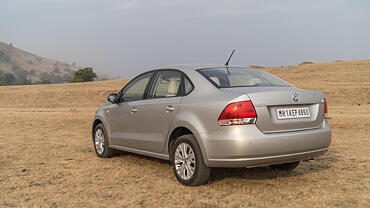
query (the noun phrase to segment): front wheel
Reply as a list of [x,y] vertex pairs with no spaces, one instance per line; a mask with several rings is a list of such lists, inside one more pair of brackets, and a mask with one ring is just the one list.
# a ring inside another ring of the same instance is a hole
[[114,150],[108,147],[108,140],[107,136],[106,131],[103,124],[98,124],[95,128],[93,138],[94,148],[97,156],[103,158],[109,158],[113,156],[114,154]]
[[196,186],[204,184],[210,179],[211,169],[205,165],[201,151],[199,146],[194,136],[190,134],[181,136],[176,140],[172,146],[171,151],[171,159],[174,173],[177,179],[183,184],[187,186]]
[[290,171],[294,169],[299,165],[300,161],[297,161],[293,162],[280,164],[270,165],[270,168],[280,170],[286,171]]

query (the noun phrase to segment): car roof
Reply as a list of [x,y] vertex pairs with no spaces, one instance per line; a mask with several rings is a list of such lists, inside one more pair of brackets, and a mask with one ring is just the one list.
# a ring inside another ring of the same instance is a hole
[[[183,64],[168,66],[169,67],[164,67],[161,69],[178,69],[184,71],[192,71],[200,69],[209,68],[213,68],[226,67],[224,64],[209,64],[203,63],[205,64],[200,63],[198,64]],[[234,65],[230,65],[227,67],[232,68],[235,67],[250,68],[250,67]]]

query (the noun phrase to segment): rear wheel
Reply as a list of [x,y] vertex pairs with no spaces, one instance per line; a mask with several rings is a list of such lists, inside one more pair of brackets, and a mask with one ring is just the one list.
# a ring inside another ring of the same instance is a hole
[[98,124],[95,128],[93,138],[94,148],[97,156],[103,158],[109,158],[113,156],[114,156],[114,150],[108,147],[108,140],[106,132],[103,124]]
[[176,140],[172,146],[171,151],[171,159],[174,173],[177,179],[183,184],[187,186],[196,186],[204,184],[210,179],[211,169],[205,165],[201,151],[199,146],[194,136],[190,134],[181,136]]
[[279,164],[270,165],[270,168],[279,170],[290,171],[296,168],[300,163],[300,161],[296,161],[294,162]]

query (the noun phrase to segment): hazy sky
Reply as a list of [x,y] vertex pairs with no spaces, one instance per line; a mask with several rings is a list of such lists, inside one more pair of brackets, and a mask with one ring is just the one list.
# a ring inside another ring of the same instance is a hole
[[370,0],[218,0],[48,0],[0,0],[0,41],[12,43],[17,47],[43,56],[84,66],[92,66],[97,71],[126,77],[130,77],[145,70],[168,65],[187,63],[224,63],[232,49],[236,49],[232,63],[243,65],[279,66],[297,64],[304,61],[323,62],[339,60],[370,59]]

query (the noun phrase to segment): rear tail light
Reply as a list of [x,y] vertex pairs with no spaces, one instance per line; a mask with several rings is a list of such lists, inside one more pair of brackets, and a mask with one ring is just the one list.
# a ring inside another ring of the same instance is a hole
[[324,118],[328,118],[328,110],[326,98],[324,98]]
[[238,102],[232,103],[227,106],[226,107],[221,114],[218,119],[218,123],[220,126],[239,125],[253,124],[256,122],[257,116],[255,109],[251,101],[241,101],[243,102]]

